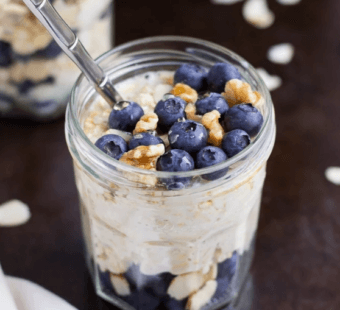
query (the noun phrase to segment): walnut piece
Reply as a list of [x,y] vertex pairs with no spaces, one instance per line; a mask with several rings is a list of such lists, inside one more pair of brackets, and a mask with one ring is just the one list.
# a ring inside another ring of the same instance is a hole
[[194,103],[197,101],[198,97],[196,90],[185,84],[179,83],[177,83],[173,88],[170,93],[181,98],[187,102],[188,103]]
[[157,129],[158,117],[154,112],[143,115],[137,123],[134,132],[133,130],[133,134],[141,133],[142,132],[146,132],[150,130],[153,131]]
[[209,132],[208,142],[214,145],[215,146],[220,146],[225,132],[224,132],[223,128],[219,122],[219,119],[221,115],[217,110],[213,110],[213,111],[207,113],[203,115],[202,119],[202,123]]
[[187,119],[193,120],[197,122],[202,122],[202,116],[200,115],[196,115],[196,106],[194,104],[190,103],[188,103],[185,109],[185,114],[186,112]]
[[250,103],[254,104],[258,99],[258,96],[252,91],[251,86],[247,83],[243,81],[237,79],[233,79],[229,81],[228,81],[225,86],[225,92],[223,93],[222,94],[227,101],[229,105],[229,107],[231,107],[237,104],[246,103]]
[[121,161],[132,166],[144,169],[151,170],[155,170],[158,157],[164,154],[165,150],[163,143],[158,145],[142,146],[138,146],[138,147],[123,154],[119,161]]

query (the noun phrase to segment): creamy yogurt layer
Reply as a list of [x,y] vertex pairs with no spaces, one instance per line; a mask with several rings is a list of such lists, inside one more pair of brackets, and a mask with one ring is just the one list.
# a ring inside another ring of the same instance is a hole
[[[163,188],[159,188],[156,183],[146,183],[143,188],[126,186],[118,180],[109,186],[100,183],[75,162],[74,166],[77,186],[81,199],[83,226],[87,250],[94,263],[99,266],[99,274],[108,275],[110,284],[113,288],[113,294],[122,298],[134,296],[133,287],[137,285],[137,290],[143,290],[146,284],[143,279],[155,279],[167,274],[172,280],[166,283],[166,298],[184,303],[178,308],[169,305],[169,309],[200,309],[208,303],[218,303],[218,300],[231,298],[232,294],[227,288],[223,270],[230,265],[228,272],[237,278],[239,269],[249,269],[241,264],[245,253],[252,253],[252,244],[257,226],[263,184],[266,172],[266,156],[248,166],[238,177],[231,180],[224,179],[211,184],[202,179],[195,180],[195,186],[180,191],[178,195],[171,195]],[[142,73],[115,85],[124,99],[136,102],[141,106],[145,114],[153,112],[157,102],[173,89],[174,72],[168,71]],[[120,134],[127,141],[132,137],[128,134],[121,134],[116,130],[109,129],[108,120],[111,109],[105,101],[97,97],[87,107],[81,121],[84,132],[92,143],[108,133]],[[263,110],[263,102],[255,96],[257,106]],[[228,169],[232,172],[239,167],[237,163]],[[131,270],[135,270],[136,265],[138,270],[131,279]],[[235,87],[245,87],[239,82]],[[131,304],[130,299],[122,299]]]

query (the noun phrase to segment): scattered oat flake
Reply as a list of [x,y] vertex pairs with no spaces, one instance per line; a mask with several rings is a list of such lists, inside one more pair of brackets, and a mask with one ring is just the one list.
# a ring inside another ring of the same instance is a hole
[[216,4],[220,4],[231,5],[242,1],[244,0],[211,0],[212,3]]
[[9,227],[14,226],[18,226],[24,224],[30,219],[31,215],[29,207],[25,204],[19,200],[11,200],[7,202],[0,205],[0,226]]
[[328,181],[336,185],[340,185],[340,167],[328,167],[325,171],[325,176]]
[[277,2],[283,5],[295,5],[299,3],[300,2],[302,1],[300,0],[277,0]]
[[286,64],[290,63],[294,56],[294,47],[292,44],[288,43],[284,43],[276,45],[275,45],[269,48],[268,52],[267,53],[267,58],[273,63],[286,65]]
[[264,69],[262,68],[258,68],[257,71],[260,76],[263,80],[269,90],[272,91],[278,88],[282,85],[282,80],[279,76],[271,75]]
[[267,4],[266,0],[248,0],[244,3],[242,11],[244,19],[249,23],[258,28],[263,29],[270,27],[274,22],[275,18],[274,12],[270,11],[270,10]]

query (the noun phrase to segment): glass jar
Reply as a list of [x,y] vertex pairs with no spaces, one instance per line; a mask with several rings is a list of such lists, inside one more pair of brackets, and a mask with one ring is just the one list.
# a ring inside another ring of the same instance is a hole
[[[135,75],[152,71],[167,70],[173,71],[184,63],[194,63],[209,67],[218,62],[229,62],[236,66],[245,80],[264,97],[262,112],[265,120],[261,131],[247,148],[235,156],[222,163],[208,168],[179,173],[144,170],[127,165],[111,158],[96,148],[83,131],[84,122],[93,103],[98,97],[85,78],[80,76],[72,92],[66,115],[66,138],[74,163],[75,178],[79,195],[87,262],[92,274],[97,294],[122,309],[190,309],[216,309],[228,305],[235,305],[243,287],[248,287],[247,280],[254,250],[254,245],[267,160],[272,150],[276,131],[273,106],[269,92],[254,68],[245,60],[225,48],[209,42],[191,38],[170,36],[149,38],[132,42],[118,47],[100,57],[98,61],[111,77],[115,85]],[[191,185],[182,190],[168,191],[157,181],[172,177],[186,177],[191,179]],[[229,167],[228,173],[216,181],[204,181],[201,176],[223,170]]]
[[[21,0],[5,0],[0,3],[0,117],[27,117],[42,120],[53,119],[63,114],[73,85],[80,71],[62,51],[39,21],[35,17]],[[91,0],[53,0],[52,2],[55,8],[76,33],[93,58],[98,56],[112,47],[112,0],[95,1]]]

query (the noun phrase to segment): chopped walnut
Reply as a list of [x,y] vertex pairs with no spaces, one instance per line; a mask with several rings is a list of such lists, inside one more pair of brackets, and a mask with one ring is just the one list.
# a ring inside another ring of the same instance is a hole
[[177,83],[173,88],[171,91],[172,94],[181,98],[187,102],[188,103],[194,103],[197,101],[198,97],[196,90],[185,84],[179,83]]
[[210,112],[203,115],[202,119],[202,123],[209,131],[209,133],[208,142],[215,146],[220,146],[224,135],[224,131],[220,123],[219,124],[219,119],[221,115],[217,110],[214,110]]
[[231,107],[237,104],[246,103],[250,103],[254,104],[258,99],[258,96],[252,91],[251,86],[247,83],[243,81],[237,79],[233,79],[229,81],[228,81],[225,86],[225,92],[221,94],[224,96],[228,103],[230,107]]
[[158,117],[154,112],[143,115],[137,123],[134,132],[133,130],[133,134],[150,131],[150,130],[153,131],[157,129]]
[[132,166],[144,169],[152,170],[156,170],[156,164],[158,157],[164,154],[165,150],[163,143],[158,145],[142,146],[138,146],[138,147],[123,154],[119,161],[121,161]]
[[196,115],[196,106],[194,104],[190,103],[188,103],[185,109],[185,114],[186,112],[187,119],[193,120],[197,122],[202,122],[202,116],[200,115]]

